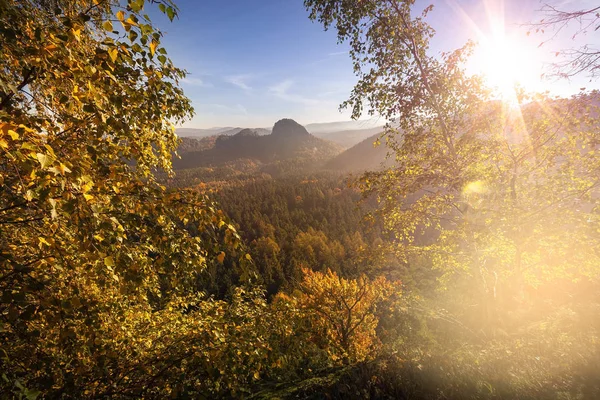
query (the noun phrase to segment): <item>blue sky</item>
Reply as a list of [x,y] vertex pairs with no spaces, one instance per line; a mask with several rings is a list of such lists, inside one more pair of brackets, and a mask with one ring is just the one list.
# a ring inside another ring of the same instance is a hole
[[[322,26],[309,20],[302,0],[177,0],[180,11],[179,19],[171,23],[163,16],[154,20],[166,34],[163,42],[174,62],[191,73],[182,85],[187,96],[191,98],[197,114],[185,127],[202,128],[217,126],[269,127],[277,120],[286,117],[292,118],[303,124],[321,122],[348,120],[350,114],[338,112],[338,105],[347,98],[355,81],[346,45],[339,45],[334,31],[324,32]],[[430,22],[437,32],[432,48],[434,52],[456,48],[470,38],[476,40],[493,32],[493,20],[503,19],[507,34],[513,35],[515,40],[528,45],[527,54],[540,58],[542,53],[550,53],[547,49],[537,49],[538,37],[526,37],[518,24],[534,17],[541,4],[538,0],[484,1],[435,0]],[[475,70],[486,56],[478,55],[474,64]],[[580,83],[562,83],[563,89]]]
[[355,80],[345,47],[337,45],[334,32],[324,32],[321,26],[310,21],[301,1],[293,0],[179,0],[180,17],[171,24],[163,23],[158,24],[166,33],[164,44],[175,63],[191,73],[183,84],[186,95],[192,99],[197,115],[186,127],[238,126],[269,127],[280,118],[291,117],[303,123],[345,120],[349,117],[338,113],[337,108],[350,91]]

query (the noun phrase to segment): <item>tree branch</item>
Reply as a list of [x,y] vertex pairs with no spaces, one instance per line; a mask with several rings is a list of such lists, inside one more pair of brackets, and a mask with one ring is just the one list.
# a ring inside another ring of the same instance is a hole
[[4,109],[9,103],[12,98],[16,93],[20,91],[26,86],[35,80],[35,74],[34,76],[35,67],[31,67],[26,73],[21,83],[17,87],[17,91],[5,94],[0,104],[0,110]]

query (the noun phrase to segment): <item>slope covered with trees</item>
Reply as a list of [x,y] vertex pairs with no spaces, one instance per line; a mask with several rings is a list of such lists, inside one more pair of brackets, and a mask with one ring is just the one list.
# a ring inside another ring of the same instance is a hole
[[[233,225],[209,198],[192,190],[168,189],[160,183],[153,172],[171,173],[171,155],[179,143],[171,124],[189,118],[193,112],[177,83],[186,74],[172,65],[160,43],[162,35],[150,23],[144,9],[155,6],[172,20],[178,11],[170,1],[150,2],[131,0],[127,2],[63,1],[0,1],[2,56],[0,99],[0,287],[2,294],[0,301],[0,393],[3,398],[87,398],[242,397],[262,379],[277,381],[308,376],[315,368],[339,364],[350,349],[335,336],[317,345],[323,321],[305,310],[299,293],[268,304],[264,293],[255,284],[255,267]],[[386,298],[387,293],[373,292],[369,278],[349,281],[330,276],[330,287],[355,287],[358,291],[343,299],[359,301],[361,291],[378,294],[369,297],[370,328],[377,320],[372,307]],[[225,293],[217,293],[222,300],[209,299],[204,293],[211,290],[210,271],[228,264],[233,277]]]
[[352,147],[346,150],[330,160],[325,164],[324,168],[338,171],[355,172],[362,173],[368,171],[378,170],[383,168],[387,158],[388,150],[386,146],[379,143],[381,132],[364,140]]
[[341,175],[319,174],[308,177],[289,176],[276,179],[258,179],[239,185],[231,185],[220,190],[214,197],[229,217],[235,221],[239,233],[248,245],[262,282],[266,284],[270,296],[285,288],[290,289],[302,278],[302,268],[320,271],[332,270],[346,277],[356,277],[363,273],[375,275],[398,264],[384,257],[385,236],[380,225],[374,222],[362,221],[368,204],[360,208],[356,205],[361,196],[356,190],[347,187],[345,180]]

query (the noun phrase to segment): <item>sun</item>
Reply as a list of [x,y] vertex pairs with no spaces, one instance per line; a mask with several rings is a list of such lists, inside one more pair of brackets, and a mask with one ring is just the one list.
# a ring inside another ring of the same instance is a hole
[[515,96],[515,89],[519,87],[529,92],[538,92],[542,91],[541,75],[542,71],[542,63],[538,57],[537,48],[530,43],[525,36],[507,36],[503,32],[495,34],[491,37],[484,37],[480,39],[477,66],[486,83],[492,88],[505,100],[512,100]]
[[467,65],[469,72],[483,77],[485,85],[495,90],[495,96],[513,104],[517,100],[516,91],[517,87],[530,94],[543,92],[547,92],[549,82],[543,78],[542,73],[548,61],[547,55],[540,47],[539,39],[533,35],[529,35],[523,26],[506,21],[505,0],[483,0],[477,3],[477,17],[473,18],[473,14],[455,0],[445,0],[461,20],[465,32],[476,45]]

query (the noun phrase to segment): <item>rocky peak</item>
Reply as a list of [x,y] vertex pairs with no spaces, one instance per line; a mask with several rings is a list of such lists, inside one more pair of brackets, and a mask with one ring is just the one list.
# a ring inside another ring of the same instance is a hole
[[309,136],[308,132],[303,126],[299,124],[295,121],[291,119],[282,119],[275,123],[272,132],[272,136]]

